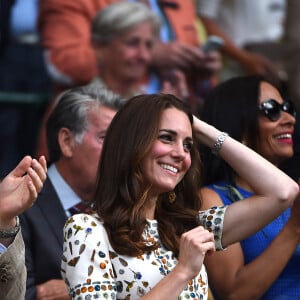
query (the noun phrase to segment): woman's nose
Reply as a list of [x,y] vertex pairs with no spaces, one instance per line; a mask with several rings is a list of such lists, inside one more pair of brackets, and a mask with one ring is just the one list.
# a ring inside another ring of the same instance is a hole
[[142,59],[146,61],[150,61],[151,57],[151,54],[149,49],[146,44],[142,43],[141,43],[139,47],[139,54]]
[[296,118],[287,112],[282,112],[281,121],[284,123],[292,125],[295,125],[296,121]]
[[178,158],[179,159],[184,159],[186,155],[186,152],[182,144],[181,145],[177,144],[176,145],[175,144],[172,152],[174,157]]

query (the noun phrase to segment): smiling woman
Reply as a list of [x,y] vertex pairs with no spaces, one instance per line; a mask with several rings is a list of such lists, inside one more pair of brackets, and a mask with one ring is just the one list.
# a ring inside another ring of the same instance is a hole
[[[149,153],[141,162],[141,166],[144,171],[145,178],[151,185],[148,191],[149,195],[153,194],[155,198],[160,194],[172,191],[181,180],[191,165],[191,157],[190,153],[193,143],[191,122],[185,113],[174,108],[170,108],[165,110],[161,113],[161,117],[159,125],[159,131],[158,138],[155,140]],[[151,215],[146,216],[152,219],[154,218],[154,211],[152,211]]]
[[[299,277],[300,259],[300,207],[297,201],[292,208],[286,210],[272,222],[255,234],[244,240],[239,244],[233,245],[227,249],[226,253],[218,253],[206,258],[206,264],[212,289],[216,299],[255,299],[296,299],[300,297]],[[253,76],[234,78],[221,84],[211,92],[203,109],[203,119],[209,123],[227,132],[233,137],[253,149],[276,166],[293,155],[293,137],[295,121],[295,111],[292,102],[284,100],[276,87],[261,77]],[[202,189],[203,205],[207,208],[213,205],[228,205],[253,196],[257,191],[245,177],[238,175],[234,169],[219,158],[211,155],[209,148],[204,148],[203,152],[205,169],[205,182],[207,187]],[[273,179],[262,176],[257,169],[254,173],[263,183]]]
[[125,1],[112,4],[103,9],[95,16],[92,26],[92,43],[96,54],[99,71],[99,76],[92,81],[93,84],[101,84],[105,85],[113,91],[125,97],[131,96],[145,90],[146,78],[151,59],[151,49],[155,39],[159,36],[160,22],[159,17],[154,14],[150,8],[141,3],[134,3]]
[[[202,207],[198,192],[201,176],[199,155],[196,145],[197,135],[201,142],[212,148],[223,133],[214,127],[192,116],[186,105],[173,95],[155,94],[137,96],[130,99],[114,118],[108,130],[104,143],[98,174],[97,188],[93,203],[95,211],[93,215],[77,214],[67,220],[64,230],[64,251],[62,261],[62,274],[69,288],[69,292],[73,299],[126,299],[131,300],[144,299],[208,299],[208,285],[206,272],[203,262],[205,255],[211,253],[248,236],[273,219],[292,203],[299,190],[296,183],[270,163],[250,149],[228,136],[220,143],[218,154],[226,160],[241,177],[245,177],[258,192],[248,200],[239,202],[229,207],[214,207],[206,211],[199,211]],[[256,170],[262,177],[272,178],[263,182],[255,174]]]

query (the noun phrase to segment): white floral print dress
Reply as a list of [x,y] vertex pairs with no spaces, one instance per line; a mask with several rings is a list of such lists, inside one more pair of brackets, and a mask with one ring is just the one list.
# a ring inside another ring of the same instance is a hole
[[[137,257],[131,257],[124,255],[118,255],[111,246],[105,229],[98,217],[84,214],[77,214],[67,220],[64,230],[64,244],[61,273],[68,286],[70,295],[76,300],[107,299],[111,300],[118,299],[134,300],[139,299],[146,294],[165,276],[176,266],[177,260],[172,251],[166,250],[162,245],[156,250]],[[206,271],[204,265],[200,272],[188,285],[182,292],[178,298],[179,300],[188,299],[207,299],[208,287]],[[216,248],[221,249],[220,243],[224,214],[227,207],[217,207],[198,215],[202,224],[214,232],[216,237]],[[159,239],[156,220],[148,220],[144,233],[144,237],[148,240],[154,240],[159,242]]]

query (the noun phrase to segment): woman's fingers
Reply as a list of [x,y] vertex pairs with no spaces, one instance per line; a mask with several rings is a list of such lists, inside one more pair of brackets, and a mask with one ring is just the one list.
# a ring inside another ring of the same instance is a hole
[[47,175],[46,176],[47,169],[47,165],[46,161],[44,157],[41,157],[38,162],[36,159],[32,159],[31,165],[27,170],[27,174],[29,178],[27,184],[27,186],[29,190],[30,196],[30,200],[33,201],[36,199],[37,195],[41,190],[43,186],[43,184],[46,179]]
[[188,274],[187,277],[191,278],[197,275],[200,271],[206,254],[210,253],[215,251],[214,237],[212,233],[205,229],[201,225],[189,231],[184,233],[181,237],[180,244],[179,263],[186,274]]

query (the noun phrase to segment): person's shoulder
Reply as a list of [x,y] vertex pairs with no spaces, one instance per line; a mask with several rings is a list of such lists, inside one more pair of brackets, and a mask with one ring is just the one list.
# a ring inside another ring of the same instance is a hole
[[202,208],[203,210],[208,209],[213,206],[221,206],[223,205],[223,201],[222,200],[216,191],[210,186],[207,186],[200,189],[200,194],[202,201]]
[[67,219],[64,228],[64,237],[66,240],[71,239],[77,238],[75,239],[85,239],[93,240],[93,243],[97,244],[99,240],[106,241],[108,242],[108,238],[106,230],[100,218],[95,214],[86,214],[80,213],[82,214],[76,214]]

